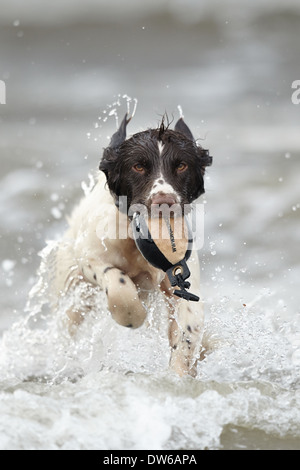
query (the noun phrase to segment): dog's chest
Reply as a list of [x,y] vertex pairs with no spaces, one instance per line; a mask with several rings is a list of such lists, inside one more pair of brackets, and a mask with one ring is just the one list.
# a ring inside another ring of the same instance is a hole
[[152,284],[154,288],[158,286],[164,277],[163,271],[157,269],[148,263],[138,250],[134,241],[128,237],[127,239],[119,240],[107,240],[107,250],[104,255],[108,263],[110,263],[126,273],[131,279],[137,279],[140,277],[148,280],[148,284]]

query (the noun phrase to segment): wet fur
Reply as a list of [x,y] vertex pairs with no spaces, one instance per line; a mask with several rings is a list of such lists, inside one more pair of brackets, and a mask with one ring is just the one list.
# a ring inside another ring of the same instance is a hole
[[[211,157],[201,147],[197,146],[187,126],[180,120],[173,130],[166,128],[163,122],[158,129],[151,129],[134,135],[126,140],[126,127],[129,121],[126,115],[119,129],[115,134],[109,146],[104,152],[100,165],[102,171],[92,192],[86,196],[74,210],[69,220],[69,228],[61,241],[57,256],[56,290],[58,298],[67,295],[68,291],[80,283],[84,283],[101,289],[106,292],[108,309],[116,322],[128,328],[138,328],[146,319],[147,313],[142,303],[151,291],[162,290],[169,312],[169,339],[171,351],[170,366],[179,375],[189,374],[195,377],[197,360],[200,356],[203,327],[203,309],[202,302],[188,302],[173,295],[173,291],[164,272],[155,268],[146,261],[140,253],[131,237],[114,239],[107,236],[106,227],[118,220],[119,229],[129,227],[130,221],[124,208],[118,208],[119,196],[126,196],[128,200],[128,208],[131,204],[144,203],[150,210],[153,197],[170,198],[160,188],[171,188],[171,196],[183,205],[192,202],[204,192],[203,174],[207,165],[211,164]],[[68,309],[71,333],[75,330],[93,306],[93,296]],[[200,286],[198,258],[196,252],[188,262],[191,273],[191,292],[200,295]],[[187,170],[180,174],[177,169],[182,159],[187,165]],[[139,173],[132,169],[137,164],[143,165],[144,173]]]

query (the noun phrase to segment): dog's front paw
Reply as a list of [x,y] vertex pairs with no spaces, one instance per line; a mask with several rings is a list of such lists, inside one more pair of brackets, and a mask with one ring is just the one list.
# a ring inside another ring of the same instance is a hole
[[137,328],[142,325],[146,317],[147,313],[139,299],[136,287],[130,278],[123,273],[118,272],[118,270],[113,270],[115,271],[110,273],[110,279],[106,290],[108,303],[108,308],[110,311],[114,320],[119,324],[126,327]]
[[195,359],[188,354],[186,354],[182,349],[177,346],[173,346],[171,354],[170,362],[169,366],[175,373],[181,377],[187,375],[192,377],[196,377],[197,373],[197,359]]
[[114,320],[119,324],[126,327],[132,328],[136,328],[140,327],[143,323],[146,317],[146,312],[144,308],[138,298],[125,301],[122,295],[118,296],[112,296],[108,295],[108,308],[110,311]]

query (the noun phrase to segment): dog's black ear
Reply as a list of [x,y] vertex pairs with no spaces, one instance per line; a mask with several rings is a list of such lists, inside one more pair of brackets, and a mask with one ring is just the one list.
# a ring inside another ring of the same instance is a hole
[[110,142],[109,147],[113,148],[117,148],[118,147],[125,141],[126,137],[126,128],[131,119],[131,117],[128,118],[128,114],[126,113],[121,124],[119,128],[113,135]]
[[118,195],[119,191],[120,179],[119,174],[118,163],[119,149],[122,144],[126,138],[126,127],[132,117],[128,118],[127,112],[120,125],[118,130],[114,133],[111,139],[110,143],[108,147],[104,149],[103,156],[99,166],[99,169],[105,173],[107,181],[110,190],[114,195]]
[[[202,173],[204,173],[205,167],[212,165],[213,158],[209,154],[209,150],[203,148],[199,146],[198,148],[197,146],[197,152],[200,158],[201,167],[202,169]],[[185,123],[182,117],[177,122],[175,126],[174,130],[181,133],[194,142],[195,142],[195,140],[189,128]]]
[[189,128],[185,123],[183,119],[184,118],[180,118],[175,125],[174,130],[181,133],[187,137],[188,139],[193,141],[195,140]]
[[131,119],[127,117],[129,115],[126,113],[121,124],[119,128],[113,135],[111,139],[110,143],[108,147],[104,149],[103,155],[102,159],[100,163],[99,169],[105,173],[107,178],[109,172],[113,167],[116,160],[118,156],[118,150],[121,145],[126,139],[126,129],[127,125]]
[[211,155],[210,157],[209,151],[208,149],[204,149],[200,147],[198,147],[198,152],[200,157],[201,165],[202,166],[204,167],[211,166],[213,161],[213,157]]
[[198,147],[197,150],[198,156],[199,154],[200,163],[201,167],[200,165],[202,175],[204,175],[205,171],[205,169],[207,166],[211,166],[213,161],[213,157],[211,155],[210,157],[209,150],[207,149],[203,149],[202,147]]

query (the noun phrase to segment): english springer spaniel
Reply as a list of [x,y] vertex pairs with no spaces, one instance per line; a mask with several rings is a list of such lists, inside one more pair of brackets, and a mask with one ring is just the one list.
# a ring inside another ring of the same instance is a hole
[[[202,302],[192,302],[176,297],[165,272],[149,264],[139,251],[133,238],[130,234],[131,218],[128,211],[132,205],[142,204],[150,211],[152,205],[168,205],[179,204],[182,210],[204,193],[204,177],[205,167],[211,165],[212,160],[207,151],[197,144],[185,122],[180,118],[172,131],[163,119],[158,129],[150,129],[137,133],[126,140],[126,129],[130,119],[126,115],[104,152],[100,165],[100,173],[95,187],[76,207],[69,220],[69,228],[61,241],[57,255],[56,292],[58,297],[65,296],[80,283],[84,296],[68,308],[69,328],[72,334],[91,309],[96,307],[93,303],[92,290],[101,288],[106,293],[108,309],[116,322],[128,328],[139,328],[145,321],[147,314],[145,301],[150,292],[159,289],[163,292],[169,313],[169,340],[171,352],[170,367],[179,375],[196,375],[196,365],[200,355],[204,321]],[[197,252],[189,259],[188,264],[191,274],[191,290],[199,295],[200,281],[200,273]],[[112,237],[109,228],[116,228]]]

